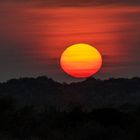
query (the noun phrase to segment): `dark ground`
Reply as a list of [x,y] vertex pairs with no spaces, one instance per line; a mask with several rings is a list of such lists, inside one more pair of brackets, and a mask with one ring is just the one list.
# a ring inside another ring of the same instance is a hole
[[89,78],[82,82],[76,83],[67,84],[65,83],[61,84],[54,81],[45,77],[39,77],[37,78],[32,78],[12,79],[5,83],[0,83],[0,140],[94,140],[136,140],[140,139],[140,78],[124,79],[123,78],[117,79],[102,80],[91,78]]

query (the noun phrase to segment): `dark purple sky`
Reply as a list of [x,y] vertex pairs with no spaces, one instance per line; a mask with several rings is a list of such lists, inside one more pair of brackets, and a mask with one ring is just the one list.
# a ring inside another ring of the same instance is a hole
[[58,81],[75,81],[77,80],[68,76],[61,70],[59,63],[60,56],[64,49],[73,44],[80,43],[88,43],[96,47],[103,55],[103,66],[100,72],[99,72],[94,76],[99,78],[120,77],[127,77],[140,76],[140,5],[140,1],[136,0],[118,0],[117,2],[113,0],[108,0],[105,2],[102,0],[95,1],[89,0],[80,0],[77,2],[74,0],[54,0],[50,1],[40,0],[32,0],[28,1],[24,0],[4,0],[0,2],[0,81],[4,81],[13,78],[46,75]]

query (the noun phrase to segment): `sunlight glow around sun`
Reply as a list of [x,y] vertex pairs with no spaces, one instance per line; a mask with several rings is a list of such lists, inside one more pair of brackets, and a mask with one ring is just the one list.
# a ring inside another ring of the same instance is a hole
[[60,64],[63,70],[69,75],[76,78],[84,78],[89,77],[98,72],[100,69],[102,65],[102,57],[99,51],[95,48],[90,45],[81,43],[82,44],[76,44],[69,47],[65,49],[61,56],[60,60]]

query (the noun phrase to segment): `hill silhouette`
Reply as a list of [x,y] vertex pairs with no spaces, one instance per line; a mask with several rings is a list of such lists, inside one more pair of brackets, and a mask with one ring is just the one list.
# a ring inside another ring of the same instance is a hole
[[84,108],[90,109],[94,108],[111,107],[120,107],[124,108],[126,107],[124,106],[129,104],[129,108],[130,110],[130,105],[139,105],[140,97],[140,78],[135,77],[135,78],[130,79],[126,79],[122,78],[116,79],[112,78],[107,80],[102,80],[93,78],[89,78],[84,81],[76,83],[67,84],[65,83],[61,84],[50,79],[44,76],[36,78],[30,78],[12,79],[8,81],[5,83],[1,83],[0,86],[0,97],[7,96],[14,97],[20,105],[31,105],[39,107],[46,106],[51,106],[56,107],[62,109],[68,109],[69,106],[81,106]]
[[91,77],[81,82],[68,84],[64,83],[62,84],[52,80],[52,79],[51,79],[44,76],[36,78],[30,78],[12,79],[4,83],[0,83],[0,140],[28,140],[73,140],[73,139],[80,140],[93,140],[102,140],[106,139],[111,140],[138,140],[140,137],[139,131],[140,127],[140,120],[139,122],[140,114],[140,78],[137,77],[129,79],[121,78],[116,79],[112,78],[105,80],[96,79]]

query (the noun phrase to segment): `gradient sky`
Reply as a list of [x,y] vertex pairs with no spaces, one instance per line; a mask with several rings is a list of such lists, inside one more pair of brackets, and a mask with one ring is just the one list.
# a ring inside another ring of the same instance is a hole
[[27,77],[45,75],[54,79],[54,80],[67,82],[72,81],[76,81],[76,79],[70,77],[61,70],[59,63],[60,56],[64,49],[71,45],[78,43],[87,43],[93,45],[100,51],[103,56],[103,66],[100,72],[99,72],[94,76],[99,78],[120,77],[127,77],[140,76],[140,1],[138,0],[118,0],[117,2],[113,0],[100,0],[96,1],[90,0],[81,0],[77,1],[73,0],[23,0],[1,0],[0,3],[0,81],[4,81],[12,78]]

